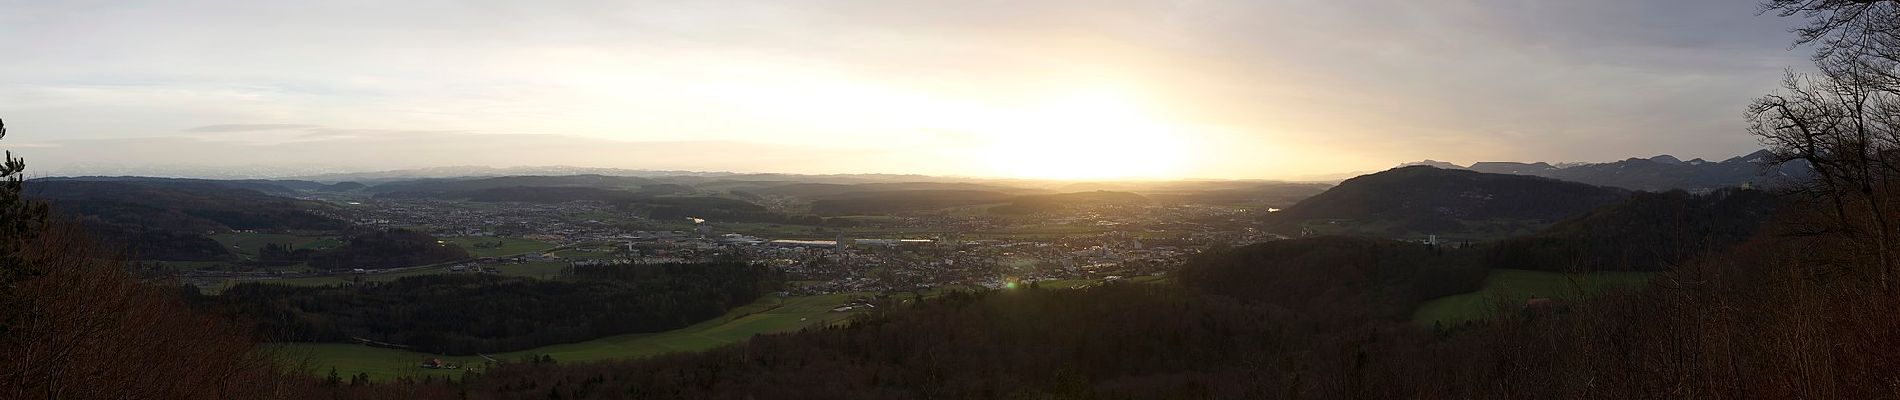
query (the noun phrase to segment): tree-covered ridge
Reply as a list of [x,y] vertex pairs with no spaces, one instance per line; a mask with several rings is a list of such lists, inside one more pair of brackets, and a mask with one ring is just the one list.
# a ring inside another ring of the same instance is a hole
[[252,190],[200,183],[149,184],[136,182],[36,180],[26,183],[27,196],[51,202],[57,212],[80,215],[87,219],[110,224],[134,224],[159,229],[179,231],[281,230],[330,230],[343,228],[347,223],[333,216],[334,208],[320,203],[275,196]]
[[1781,200],[1774,194],[1760,190],[1725,189],[1698,196],[1680,190],[1661,193],[1638,192],[1621,204],[1604,207],[1582,217],[1556,224],[1534,235],[1504,240],[1491,244],[1486,264],[1492,268],[1535,269],[1558,271],[1663,271],[1706,252],[1726,249],[1755,235],[1769,220]]
[[[428,233],[400,229],[390,230],[359,230],[347,236],[342,246],[307,254],[310,266],[319,269],[378,269],[416,266],[470,259],[469,253],[455,244],[444,243]],[[296,253],[292,252],[285,255],[296,257]]]
[[1180,281],[1204,293],[1279,305],[1298,312],[1312,312],[1308,317],[1318,320],[1404,319],[1422,301],[1476,290],[1486,274],[1475,252],[1454,250],[1438,246],[1357,237],[1321,237],[1270,242],[1199,256],[1179,273]]
[[343,228],[348,224],[337,217],[338,209],[320,203],[275,196],[255,190],[230,186],[225,181],[113,179],[95,180],[67,179],[41,179],[25,182],[26,196],[51,203],[53,212],[79,220],[91,234],[107,242],[123,246],[136,260],[207,261],[234,259],[229,250],[208,237],[206,233],[245,230],[279,231],[292,230],[333,230]]
[[783,278],[763,267],[739,263],[625,265],[578,268],[565,279],[547,280],[479,274],[452,274],[411,277],[388,282],[326,287],[304,287],[258,283],[240,284],[217,295],[197,299],[202,305],[232,315],[257,320],[259,331],[272,340],[323,342],[352,342],[358,338],[406,346],[416,350],[454,355],[510,351],[629,333],[659,332],[683,327],[715,317],[779,288]]
[[1414,235],[1481,236],[1482,223],[1500,223],[1512,228],[1538,227],[1584,214],[1598,207],[1615,203],[1628,195],[1622,190],[1530,176],[1492,174],[1418,166],[1399,168],[1346,180],[1334,188],[1269,216],[1267,222],[1270,228],[1288,234],[1302,234],[1314,224],[1334,224],[1342,231],[1334,233],[1389,237]]

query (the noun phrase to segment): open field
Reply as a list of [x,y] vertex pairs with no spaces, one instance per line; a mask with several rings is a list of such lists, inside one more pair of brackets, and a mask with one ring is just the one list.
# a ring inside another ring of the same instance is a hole
[[[620,335],[582,342],[490,355],[502,360],[515,360],[532,355],[548,355],[560,362],[596,361],[644,357],[673,352],[704,350],[745,340],[758,334],[794,331],[807,327],[841,322],[853,314],[846,312],[831,312],[832,308],[863,294],[834,294],[785,298],[768,296],[746,306],[739,307],[716,319],[668,332]],[[377,348],[352,344],[318,344],[296,343],[275,345],[290,361],[307,360],[313,373],[321,375],[333,368],[344,377],[364,372],[379,380],[403,376],[456,376],[463,372],[456,370],[437,370],[418,368],[417,363],[429,357],[468,366],[479,366],[482,361],[479,357],[448,357],[394,349]]]
[[1440,298],[1423,303],[1414,313],[1413,322],[1427,326],[1440,323],[1448,326],[1484,318],[1502,309],[1515,309],[1533,296],[1562,300],[1574,300],[1615,289],[1634,289],[1646,284],[1655,273],[1643,272],[1604,272],[1577,274],[1508,269],[1491,270],[1480,291]]

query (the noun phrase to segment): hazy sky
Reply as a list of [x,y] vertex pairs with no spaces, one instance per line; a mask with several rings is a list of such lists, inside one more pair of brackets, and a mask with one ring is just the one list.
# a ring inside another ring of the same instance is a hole
[[1788,50],[1790,21],[1755,14],[1754,2],[1735,0],[1636,0],[870,1],[265,1],[191,2],[0,0],[0,115],[13,132],[0,146],[25,156],[43,175],[82,170],[89,165],[301,166],[369,170],[448,165],[540,165],[813,173],[872,172],[1041,177],[1189,176],[1214,178],[1289,177],[1375,169],[1424,158],[1465,162],[1489,160],[1600,161],[1659,154],[1720,159],[1755,149],[1741,117],[1747,101],[1774,88],[1784,68],[1805,66],[1806,50]]

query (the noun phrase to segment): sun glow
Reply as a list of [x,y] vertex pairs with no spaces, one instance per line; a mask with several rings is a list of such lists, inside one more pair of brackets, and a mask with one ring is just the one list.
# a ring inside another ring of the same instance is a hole
[[1166,178],[1179,174],[1189,155],[1185,130],[1153,118],[1148,111],[1126,97],[1109,94],[1092,94],[1061,98],[991,121],[989,144],[980,153],[991,170],[1000,175],[1028,178],[1059,179]]

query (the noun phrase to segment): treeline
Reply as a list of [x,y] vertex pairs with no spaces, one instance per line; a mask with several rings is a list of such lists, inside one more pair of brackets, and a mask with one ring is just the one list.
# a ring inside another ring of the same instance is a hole
[[151,183],[104,181],[36,181],[25,184],[26,196],[51,202],[56,212],[83,216],[87,219],[116,224],[131,224],[166,230],[192,232],[241,230],[332,230],[346,227],[346,222],[324,214],[328,207],[318,203],[274,196],[253,190],[198,183]]
[[454,355],[511,351],[622,334],[673,330],[715,317],[781,287],[783,278],[765,267],[730,262],[698,264],[628,265],[577,268],[569,279],[547,280],[479,274],[446,274],[411,277],[384,283],[368,283],[346,286],[304,287],[252,282],[231,287],[218,295],[196,299],[205,308],[256,321],[263,338],[276,341],[351,342],[358,338],[407,346],[413,350]]
[[468,259],[470,253],[456,245],[445,243],[426,233],[402,229],[386,230],[363,229],[349,234],[341,246],[320,251],[301,252],[265,247],[260,253],[260,260],[281,262],[307,259],[310,266],[319,269],[380,269],[426,265]]
[[1460,251],[1432,245],[1353,237],[1319,237],[1308,239],[1277,241],[1201,255],[1184,267],[1177,276],[1189,287],[1204,293],[1277,305],[1308,314],[1313,321],[1335,326],[1352,324],[1367,320],[1405,320],[1422,301],[1479,290],[1487,272],[1480,264],[1480,254],[1472,251]]
[[1710,251],[1724,249],[1754,236],[1768,220],[1780,201],[1774,194],[1759,190],[1731,188],[1696,196],[1680,190],[1661,193],[1638,192],[1620,204],[1604,207],[1582,217],[1557,224],[1533,235],[1492,243],[1485,263],[1492,268],[1536,269],[1565,272],[1576,271],[1662,271]]
[[230,261],[238,259],[224,245],[201,233],[161,229],[137,224],[112,223],[94,219],[82,219],[81,223],[90,236],[102,242],[124,247],[123,250],[137,259],[175,261]]
[[811,330],[802,333],[758,336],[747,342],[702,353],[669,355],[643,361],[547,366],[512,364],[493,369],[467,385],[475,397],[499,399],[749,398],[899,399],[1072,398],[1277,398],[1287,394],[1276,387],[1295,379],[1279,369],[1298,366],[1287,359],[1305,346],[1288,313],[1269,306],[1195,296],[1174,287],[1114,284],[1085,290],[1023,290],[977,294],[953,293],[896,312],[876,313],[853,320],[849,327]]

